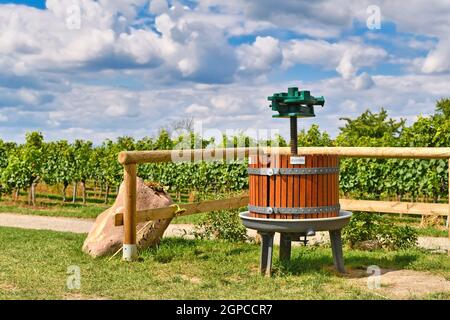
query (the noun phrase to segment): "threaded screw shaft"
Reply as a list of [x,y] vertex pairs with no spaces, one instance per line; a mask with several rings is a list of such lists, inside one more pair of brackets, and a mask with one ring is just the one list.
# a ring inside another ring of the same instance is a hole
[[296,156],[298,153],[298,144],[297,121],[297,117],[293,116],[294,117],[290,117],[290,136],[291,138],[290,143],[291,151],[291,155]]

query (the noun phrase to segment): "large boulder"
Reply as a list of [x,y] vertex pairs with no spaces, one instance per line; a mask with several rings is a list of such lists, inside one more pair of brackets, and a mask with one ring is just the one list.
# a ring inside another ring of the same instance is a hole
[[[123,244],[123,226],[114,226],[115,213],[123,212],[125,195],[124,182],[120,187],[119,192],[113,206],[102,213],[98,216],[83,245],[83,251],[94,257],[98,257],[112,254],[119,250]],[[142,179],[137,178],[137,211],[155,208],[166,207],[174,203],[169,195],[161,189],[157,188],[150,184],[146,184]],[[164,232],[170,223],[172,219],[160,219],[149,223],[145,222],[137,224],[137,231],[141,230],[137,235],[137,244],[140,249],[157,245],[162,237]]]

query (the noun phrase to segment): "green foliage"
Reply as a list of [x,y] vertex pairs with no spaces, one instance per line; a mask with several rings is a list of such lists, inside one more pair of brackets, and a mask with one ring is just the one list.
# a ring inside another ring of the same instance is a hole
[[38,132],[32,132],[26,134],[26,143],[11,151],[8,157],[8,164],[2,171],[2,177],[1,179],[7,190],[11,190],[13,188],[26,188],[39,181],[42,176],[43,170],[43,166],[45,159],[45,146],[42,134]]
[[241,223],[237,210],[232,210],[228,211],[217,211],[206,214],[196,226],[194,234],[196,238],[205,239],[219,239],[234,242],[242,242],[247,240],[246,228]]
[[7,192],[8,190],[7,186],[4,186],[4,182],[3,184],[1,179],[4,169],[8,166],[8,162],[9,154],[13,152],[17,146],[16,145],[15,143],[8,143],[2,142],[4,141],[0,139],[0,199],[3,193]]
[[76,175],[74,163],[74,153],[68,142],[64,140],[55,142],[51,142],[47,144],[46,152],[46,160],[43,166],[44,176],[44,180],[47,184],[51,185],[60,183],[66,186],[70,184],[70,182],[74,180]]
[[82,181],[84,182],[93,177],[93,172],[95,168],[92,165],[91,156],[92,158],[92,149],[93,145],[91,141],[76,140],[72,146],[74,157],[74,161],[75,181]]
[[[192,132],[185,132],[173,140],[166,130],[161,130],[158,136],[152,138],[146,137],[136,141],[130,137],[119,137],[116,141],[106,140],[99,146],[93,146],[91,142],[78,140],[71,144],[66,141],[44,143],[42,135],[36,132],[28,134],[26,143],[18,146],[0,141],[0,183],[2,192],[8,192],[13,189],[29,187],[33,181],[43,180],[49,184],[67,184],[87,180],[94,180],[101,185],[111,187],[119,185],[123,178],[123,169],[117,160],[118,152],[125,150],[162,150],[196,148],[214,146],[288,146],[286,141],[280,134],[269,140],[256,140],[241,133],[231,136],[223,135],[221,142],[201,137]],[[448,197],[448,166],[445,160],[364,159],[344,159],[340,163],[340,189],[346,196],[367,199],[396,198],[400,200],[405,198],[414,199],[420,197],[430,201],[438,201]],[[300,130],[298,140],[299,146],[360,146],[443,147],[450,146],[450,137],[449,98],[437,101],[435,114],[427,117],[421,116],[410,126],[406,126],[404,120],[391,119],[383,108],[378,114],[368,110],[355,119],[344,118],[345,124],[334,141],[316,125],[312,125],[308,130]],[[174,192],[182,192],[194,190],[214,193],[248,189],[247,161],[226,162],[216,161],[214,162],[180,163],[152,163],[138,166],[138,175],[146,180],[159,182]]]
[[140,165],[138,175],[146,180],[159,182],[163,185],[168,186],[170,191],[200,190],[204,192],[217,192],[242,190],[248,188],[248,184],[247,165],[241,161],[224,162],[226,161],[213,161],[211,162],[206,162],[186,163],[188,162],[158,164],[154,163]]
[[370,243],[369,247],[374,248],[381,248],[381,247],[394,250],[399,249],[406,249],[416,246],[418,235],[416,230],[408,226],[401,226],[393,224],[381,215],[370,213],[354,213],[349,224],[343,229],[343,240],[352,247],[365,248],[364,243]]
[[[445,160],[422,160],[416,159],[412,160],[398,159],[341,159],[340,181],[341,191],[348,196],[370,199],[376,199],[386,197],[396,197],[400,200],[405,197],[414,199],[421,197],[435,201],[448,196],[448,166]],[[450,145],[450,121],[438,108],[444,109],[442,99],[437,105],[436,113],[428,117],[421,116],[411,126],[406,127],[403,120],[397,121],[388,118],[387,113],[383,110],[378,114],[374,114],[368,111],[354,120],[346,119],[347,124],[336,139],[337,145],[344,146],[390,146],[413,147],[445,147]]]
[[303,128],[298,134],[298,147],[323,146],[332,146],[333,142],[330,137],[328,133],[319,130],[319,125],[313,124],[307,132]]
[[450,98],[443,98],[439,100],[438,100],[436,104],[436,111],[441,114],[447,119],[450,119]]
[[394,146],[396,140],[400,135],[405,125],[405,120],[397,121],[388,117],[387,111],[382,108],[379,113],[373,113],[368,110],[355,119],[345,118],[339,119],[346,121],[345,126],[340,128],[340,133],[336,140],[338,146]]

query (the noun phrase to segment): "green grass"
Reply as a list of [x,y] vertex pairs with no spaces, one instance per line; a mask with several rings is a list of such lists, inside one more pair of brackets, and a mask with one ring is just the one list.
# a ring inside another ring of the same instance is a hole
[[[58,194],[40,193],[36,193],[36,199],[47,202],[46,200],[56,201],[58,203],[63,201],[63,196]],[[89,204],[91,203],[94,204],[104,204],[104,198],[95,198],[89,197],[89,194],[87,194],[86,202]],[[115,200],[116,194],[109,194],[108,198],[109,202],[112,202],[114,198]],[[66,201],[70,202],[73,200],[72,195],[67,195],[66,197]],[[82,201],[82,197],[77,197],[75,198],[76,202],[75,204],[83,202]],[[20,192],[20,196],[26,197],[28,194],[24,192]]]
[[[290,264],[280,265],[275,258],[273,278],[266,278],[258,275],[259,247],[254,244],[241,244],[204,240],[189,240],[178,238],[165,238],[158,248],[141,253],[139,262],[125,263],[116,258],[109,261],[105,258],[93,259],[80,251],[85,236],[67,233],[7,228],[0,228],[0,299],[49,299],[80,298],[91,299],[102,298],[125,299],[379,299],[380,296],[362,287],[356,286],[346,277],[336,274],[333,268],[330,248],[311,247],[293,247],[293,260]],[[346,250],[345,254],[347,269],[364,269],[373,264],[386,268],[403,268],[429,271],[450,277],[450,259],[444,255],[426,253],[420,250],[389,252],[382,251],[370,252]],[[80,266],[81,273],[81,289],[73,291],[66,288],[67,268],[72,265]],[[446,299],[449,295],[435,294],[429,298]]]
[[415,228],[417,231],[419,236],[438,237],[447,237],[449,232],[448,230],[437,229],[433,227],[412,227]]
[[0,203],[0,213],[12,213],[30,215],[53,216],[64,217],[87,218],[95,218],[103,211],[109,207],[107,206],[94,206],[86,205],[88,206],[70,204],[49,206],[34,208],[27,206],[19,206],[10,204]]
[[190,215],[186,216],[182,216],[174,218],[172,222],[174,224],[195,224],[199,223],[202,219],[207,213],[201,213],[199,214]]
[[448,231],[445,227],[446,218],[442,218],[441,225],[437,227],[435,226],[420,226],[421,220],[421,215],[404,215],[401,217],[397,214],[383,214],[384,218],[385,217],[394,223],[398,225],[407,225],[414,228],[418,233],[419,236],[442,237],[448,237]]

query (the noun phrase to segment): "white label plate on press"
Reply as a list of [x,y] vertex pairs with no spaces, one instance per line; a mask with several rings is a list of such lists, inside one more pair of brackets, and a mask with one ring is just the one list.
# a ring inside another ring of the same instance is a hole
[[300,156],[296,157],[290,157],[290,164],[293,165],[304,165],[306,163],[305,158],[305,156]]

